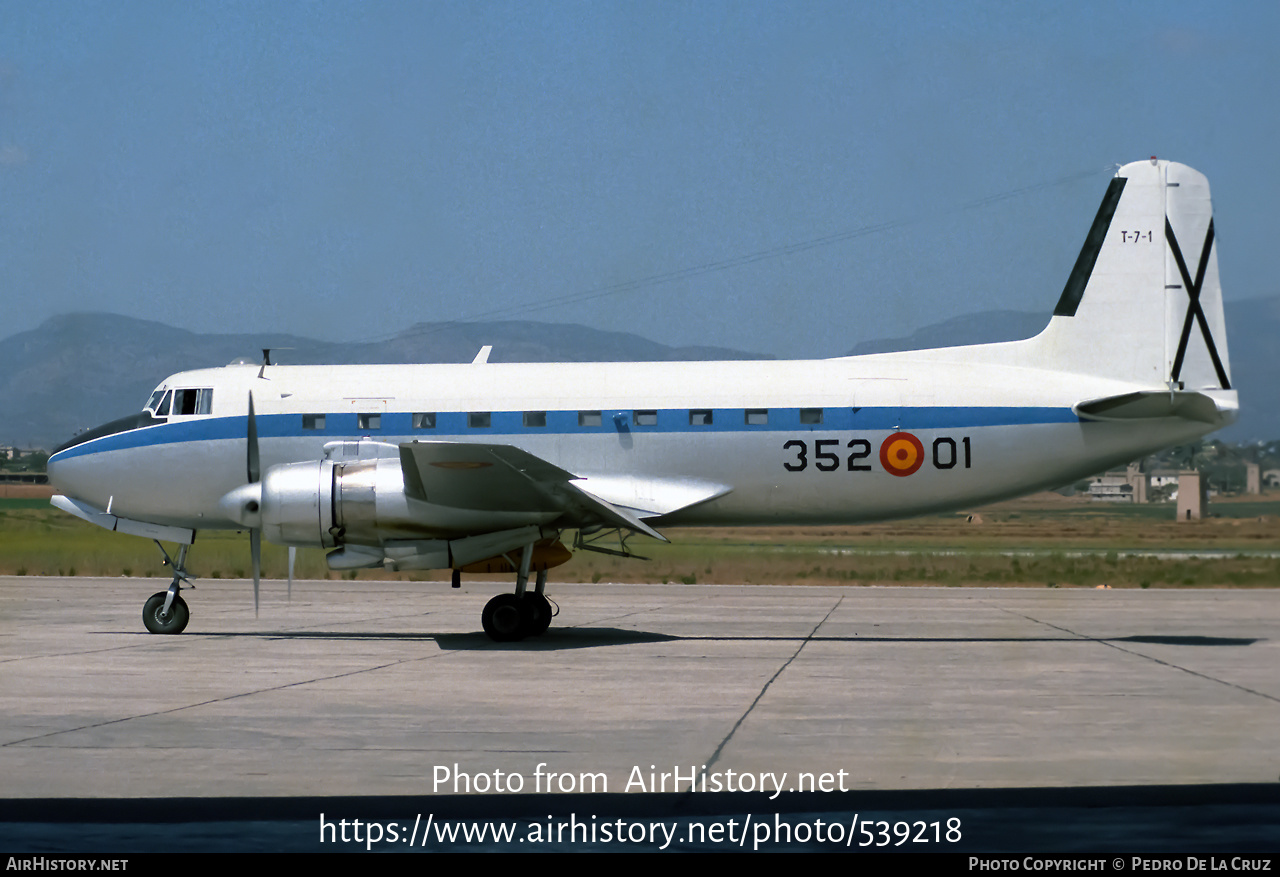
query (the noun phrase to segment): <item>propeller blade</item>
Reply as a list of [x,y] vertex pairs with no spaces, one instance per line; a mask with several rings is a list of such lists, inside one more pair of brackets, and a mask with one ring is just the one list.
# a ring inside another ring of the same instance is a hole
[[254,528],[250,530],[250,537],[254,584],[255,618],[258,617],[259,607],[259,602],[261,547],[261,529]]
[[296,559],[296,547],[290,546],[288,550],[288,598],[291,603],[291,595],[292,583],[294,576],[295,563]]
[[260,479],[260,471],[258,437],[252,392],[250,391],[248,398],[247,436],[247,479],[249,483],[257,483]]

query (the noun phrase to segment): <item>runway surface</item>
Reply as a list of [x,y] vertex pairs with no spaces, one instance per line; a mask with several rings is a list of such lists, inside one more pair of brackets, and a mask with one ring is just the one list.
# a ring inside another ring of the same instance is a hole
[[670,802],[723,792],[765,792],[751,801],[840,811],[859,794],[911,793],[915,811],[953,790],[1079,790],[1078,801],[1123,787],[1176,789],[1229,805],[1238,797],[1272,802],[1280,768],[1280,591],[1159,591],[635,585],[565,585],[548,588],[561,610],[546,636],[499,646],[480,633],[479,610],[504,585],[473,582],[456,592],[441,584],[333,581],[295,582],[290,604],[282,582],[264,582],[262,611],[255,620],[249,582],[203,581],[184,593],[193,614],[187,633],[173,638],[146,634],[140,618],[143,600],[168,584],[160,580],[0,577],[0,780],[8,842],[40,834],[29,814],[75,800],[82,820],[102,819],[92,800],[146,814],[153,799],[247,800],[264,797],[353,802],[440,795],[486,807],[542,805],[539,794],[668,794]]

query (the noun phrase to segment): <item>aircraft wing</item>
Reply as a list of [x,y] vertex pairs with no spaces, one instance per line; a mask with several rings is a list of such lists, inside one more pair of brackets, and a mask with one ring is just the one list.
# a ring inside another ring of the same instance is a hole
[[614,504],[585,488],[585,480],[535,455],[509,445],[445,442],[408,442],[399,446],[406,496],[435,505],[482,512],[560,512],[568,526],[602,525],[633,530],[663,541],[668,541],[632,511]]

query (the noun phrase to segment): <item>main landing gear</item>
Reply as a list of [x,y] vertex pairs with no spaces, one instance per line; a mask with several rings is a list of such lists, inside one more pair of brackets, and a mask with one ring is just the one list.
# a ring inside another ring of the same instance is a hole
[[511,594],[500,594],[492,598],[486,605],[482,613],[482,625],[487,635],[496,642],[511,642],[543,634],[548,628],[554,613],[551,603],[544,594],[547,575],[545,568],[536,572],[535,587],[532,592],[526,591],[533,548],[532,543],[524,548],[518,570],[515,592]]
[[143,622],[148,631],[154,634],[179,634],[186,628],[190,617],[188,606],[180,596],[181,582],[191,582],[185,568],[185,561],[190,545],[182,545],[179,550],[177,561],[172,561],[161,545],[160,549],[165,558],[165,562],[173,567],[174,577],[169,589],[152,595],[146,602],[143,609]]

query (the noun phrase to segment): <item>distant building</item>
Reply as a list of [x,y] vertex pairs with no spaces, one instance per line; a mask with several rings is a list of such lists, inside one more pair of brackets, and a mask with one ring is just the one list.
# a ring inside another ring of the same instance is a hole
[[1148,502],[1147,492],[1148,480],[1142,469],[1142,462],[1134,462],[1129,464],[1126,470],[1126,475],[1132,488],[1133,502],[1144,504]]
[[1183,470],[1180,475],[1177,502],[1176,521],[1189,521],[1200,520],[1207,511],[1206,479],[1197,470]]
[[47,474],[42,472],[0,472],[0,486],[14,484],[38,484],[43,485],[49,483]]
[[1092,500],[1099,501],[1122,502],[1134,502],[1134,488],[1126,474],[1108,473],[1092,479],[1089,485],[1089,493]]
[[1114,471],[1092,478],[1089,487],[1090,498],[1096,501],[1147,503],[1147,476],[1141,472],[1139,463],[1133,463],[1123,472]]

